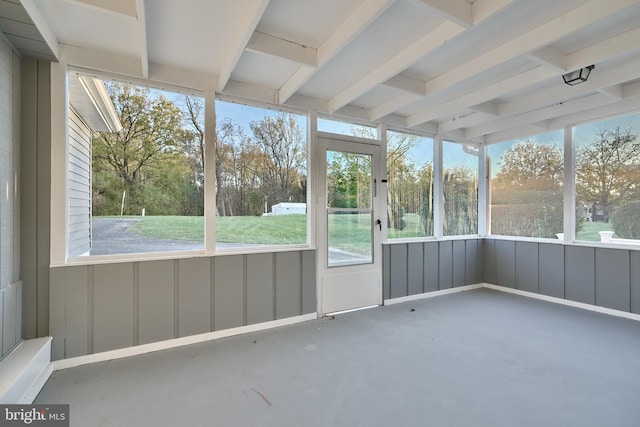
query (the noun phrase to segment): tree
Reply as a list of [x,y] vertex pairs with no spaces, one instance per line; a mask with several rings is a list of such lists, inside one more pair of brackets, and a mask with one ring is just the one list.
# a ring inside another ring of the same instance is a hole
[[498,163],[499,171],[493,181],[491,200],[492,205],[491,220],[492,234],[552,238],[563,229],[563,153],[556,145],[539,144],[531,140],[516,143],[507,150]]
[[590,206],[595,204],[602,213],[603,220],[607,221],[616,207],[637,197],[639,190],[638,171],[640,167],[640,142],[637,136],[629,129],[616,128],[612,130],[601,130],[595,134],[593,142],[578,149],[577,156],[576,185],[577,197],[579,201]]
[[[181,127],[182,113],[172,102],[163,96],[152,97],[148,90],[119,83],[111,83],[107,87],[123,128],[119,133],[97,133],[93,140],[93,164],[94,174],[99,176],[111,172],[121,180],[121,188],[127,193],[127,202],[125,212],[129,214],[139,214],[146,204],[144,186],[159,169],[166,167],[168,159],[180,162],[184,133]],[[97,180],[93,191],[99,194],[106,191],[99,187],[100,182],[114,181],[104,177]]]

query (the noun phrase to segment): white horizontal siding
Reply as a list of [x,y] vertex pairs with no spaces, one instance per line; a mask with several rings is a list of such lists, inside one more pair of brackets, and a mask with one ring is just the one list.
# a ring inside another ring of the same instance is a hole
[[68,174],[68,240],[69,256],[78,256],[86,254],[90,251],[91,243],[91,136],[90,130],[83,122],[73,109],[69,110],[69,151]]

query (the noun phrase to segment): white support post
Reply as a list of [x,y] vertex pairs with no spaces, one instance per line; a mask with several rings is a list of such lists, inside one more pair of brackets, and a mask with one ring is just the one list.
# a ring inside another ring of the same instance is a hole
[[488,164],[487,148],[487,144],[479,144],[478,149],[479,153],[478,178],[478,235],[482,237],[487,236],[490,232],[490,193],[489,189],[490,181],[489,172],[490,174],[490,168]]
[[433,216],[434,237],[440,240],[443,236],[443,225],[444,207],[442,202],[443,198],[443,152],[442,147],[443,141],[441,135],[436,135],[433,146],[434,150],[433,156],[434,178],[434,203]]
[[205,244],[205,253],[209,255],[215,254],[216,242],[216,184],[215,177],[216,167],[215,163],[216,143],[216,120],[215,99],[216,95],[214,90],[207,90],[205,93],[205,153],[204,190]]
[[317,220],[318,216],[317,211],[317,199],[318,195],[322,190],[317,187],[319,180],[318,147],[317,128],[318,116],[316,111],[310,110],[308,114],[307,155],[307,200],[307,242],[312,248],[317,248],[317,243],[318,227]]
[[576,205],[575,174],[575,163],[574,134],[574,130],[572,126],[566,126],[564,129],[564,201],[563,216],[564,220],[563,233],[564,243],[572,243],[575,239]]

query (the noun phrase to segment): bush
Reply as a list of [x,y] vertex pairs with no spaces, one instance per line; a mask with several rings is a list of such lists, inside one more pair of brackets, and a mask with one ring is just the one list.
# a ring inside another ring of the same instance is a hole
[[614,211],[611,220],[613,225],[613,229],[617,237],[629,239],[640,239],[640,201],[634,201],[624,204]]

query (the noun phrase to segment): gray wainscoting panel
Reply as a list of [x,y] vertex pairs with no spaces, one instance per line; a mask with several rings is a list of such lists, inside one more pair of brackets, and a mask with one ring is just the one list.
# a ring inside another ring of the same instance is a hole
[[250,324],[275,320],[275,299],[274,270],[274,255],[269,253],[263,254],[247,255],[247,280],[246,310],[247,316],[246,323]]
[[390,291],[391,283],[391,267],[390,269],[391,264],[390,257],[391,245],[385,244],[387,245],[383,245],[383,265],[382,269],[383,277],[383,300],[386,300],[390,298],[391,290]]
[[243,326],[245,317],[244,312],[244,255],[231,255],[216,257],[214,271],[215,271],[214,318],[215,330],[219,330]]
[[495,258],[496,280],[495,284],[506,287],[515,288],[515,241],[499,240],[495,240]]
[[178,260],[177,301],[177,331],[179,337],[209,332],[211,328],[211,267],[209,258],[192,258]]
[[90,308],[89,287],[88,288],[90,267],[84,266],[75,266],[66,268],[66,297],[65,315],[66,346],[65,357],[73,357],[87,354],[91,350],[89,340],[89,312]]
[[630,291],[631,299],[631,312],[640,314],[640,251],[630,251],[630,279],[631,293]]
[[395,245],[390,245],[390,263],[391,281],[390,298],[394,298],[406,296],[408,295],[407,282],[408,278],[407,273],[407,263],[408,249],[406,244],[399,244]]
[[549,296],[560,298],[564,298],[565,288],[565,266],[564,245],[556,244],[548,244],[540,243],[538,250],[538,261],[539,271],[538,275],[539,283],[539,293]]
[[176,260],[164,260],[162,261],[151,261],[139,263],[138,270],[138,344],[143,344],[170,339],[176,337],[175,324],[175,296],[176,292],[175,279],[175,270]]
[[17,294],[15,286],[8,286],[2,289],[2,315],[0,319],[2,323],[1,327],[2,331],[2,354],[3,356],[9,352],[13,348],[17,342],[16,337],[16,312]]
[[565,246],[565,298],[571,300],[591,304],[595,304],[595,282],[594,259],[594,248],[588,247]]
[[317,296],[315,283],[316,279],[315,272],[316,260],[314,251],[302,251],[302,314],[308,314],[317,312]]
[[516,276],[515,280],[516,288],[522,290],[530,292],[539,293],[539,288],[538,274],[539,268],[539,258],[538,254],[539,244],[532,242],[516,242],[515,252],[516,250]]
[[491,239],[484,239],[482,242],[483,251],[484,267],[484,282],[492,284],[497,284],[496,279],[496,270],[495,247],[495,240]]
[[65,357],[65,338],[67,334],[65,313],[66,305],[66,294],[67,272],[70,268],[55,268],[51,270],[50,277],[51,282],[50,287],[50,317],[49,321],[50,327],[50,333],[53,338],[51,345],[52,359],[57,360]]
[[479,240],[465,240],[465,268],[466,272],[465,276],[465,285],[469,285],[479,283],[478,276],[479,254],[478,250]]
[[93,351],[98,352],[127,347],[134,345],[134,264],[130,263],[117,264],[97,265],[93,268]]
[[301,279],[302,275],[301,266],[301,258],[299,252],[281,252],[276,254],[276,318],[280,319],[295,316],[301,314],[301,305],[302,301],[301,288]]
[[407,287],[408,295],[412,295],[419,294],[424,292],[423,285],[423,274],[424,270],[422,262],[423,262],[423,243],[409,243],[408,246],[407,268],[408,272],[408,285]]
[[439,289],[439,242],[424,242],[424,291],[427,292],[435,291]]
[[453,287],[453,248],[452,241],[441,241],[439,244],[439,289],[447,289]]
[[595,250],[595,291],[596,289],[595,301],[596,305],[619,310],[630,311],[630,256],[628,250],[597,248]]
[[453,281],[452,283],[454,287],[464,286],[466,283],[466,241],[462,240],[454,240],[452,243],[453,247],[452,252],[453,255],[452,260]]

